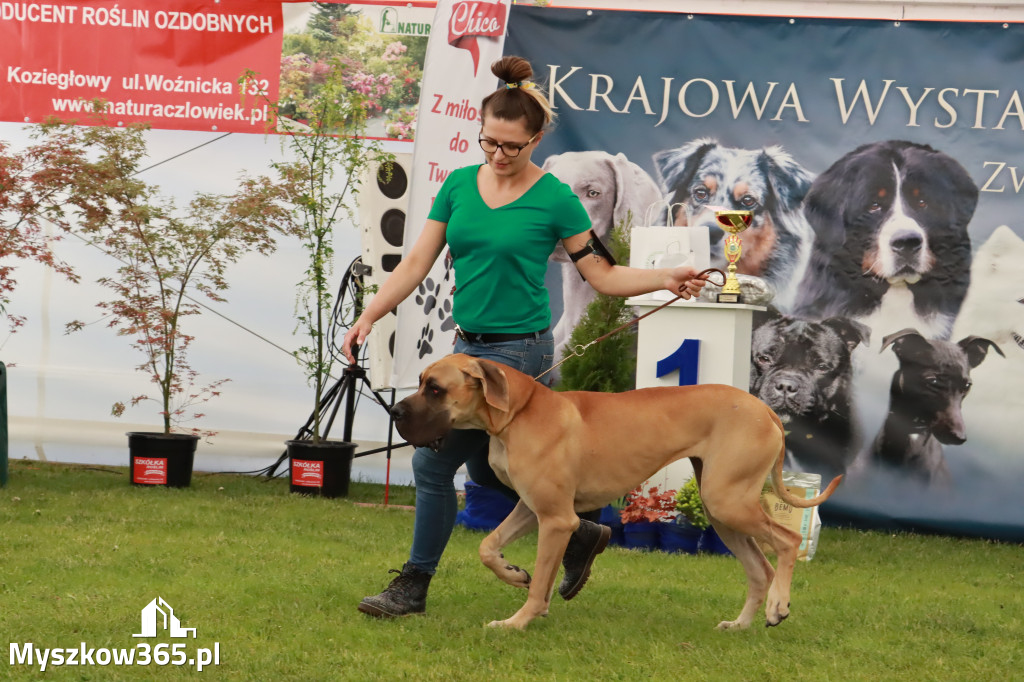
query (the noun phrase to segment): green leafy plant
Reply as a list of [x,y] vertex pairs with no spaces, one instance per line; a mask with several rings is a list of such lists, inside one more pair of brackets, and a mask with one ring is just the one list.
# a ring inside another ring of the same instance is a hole
[[[318,443],[322,437],[320,405],[328,388],[337,354],[329,340],[332,324],[333,297],[334,231],[344,220],[354,221],[360,182],[367,170],[377,166],[385,181],[389,180],[394,155],[384,151],[379,140],[358,139],[365,134],[371,100],[370,95],[348,86],[350,65],[337,60],[320,86],[307,101],[307,117],[302,124],[281,119],[284,103],[264,99],[273,114],[268,124],[282,134],[282,142],[294,159],[272,164],[279,178],[275,184],[287,194],[290,207],[291,232],[298,237],[308,257],[303,279],[298,283],[296,305],[297,330],[306,335],[306,341],[294,354],[313,389],[314,402],[312,440]],[[239,81],[244,84],[257,76],[248,71]]]
[[[202,311],[197,296],[224,303],[223,291],[227,290],[226,268],[250,251],[267,255],[275,249],[275,236],[290,228],[282,191],[266,178],[241,178],[233,195],[198,194],[181,210],[155,186],[140,178],[141,163],[146,159],[145,125],[112,127],[98,116],[89,127],[53,120],[39,126],[38,135],[80,156],[85,172],[78,174],[63,194],[67,213],[53,218],[58,225],[116,259],[115,267],[98,281],[111,295],[96,305],[105,313],[103,320],[144,357],[136,368],[158,386],[158,397],[140,394],[127,400],[132,407],[146,401],[158,402],[164,434],[176,427],[196,435],[213,436],[212,432],[181,425],[203,416],[197,406],[218,395],[225,378],[197,386],[198,374],[190,365],[188,351],[195,338],[183,329],[185,319]],[[111,413],[120,417],[126,409],[125,402],[116,402]],[[77,320],[66,325],[69,332],[82,329],[87,323]],[[102,111],[103,102],[96,102],[95,111]]]
[[694,475],[677,492],[674,499],[674,509],[692,525],[700,529],[706,529],[710,524],[701,499],[696,477]]
[[629,493],[625,499],[625,505],[619,513],[623,524],[660,521],[671,516],[675,510],[675,490],[659,492],[659,486],[652,486],[648,491],[647,495],[643,494],[642,487],[638,487]]
[[[608,392],[621,392],[635,388],[636,346],[635,327],[629,327],[592,346],[581,356],[572,357],[561,365],[559,382],[554,389],[561,391],[578,390]],[[600,337],[632,319],[633,315],[624,298],[599,294],[588,306],[583,316],[574,329],[563,352],[563,357],[571,356],[574,348],[584,345]],[[629,263],[629,236],[633,218],[628,214],[614,229],[608,248],[618,263]]]

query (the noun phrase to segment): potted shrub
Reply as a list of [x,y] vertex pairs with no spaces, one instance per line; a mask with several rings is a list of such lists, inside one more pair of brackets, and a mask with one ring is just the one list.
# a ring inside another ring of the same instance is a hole
[[656,549],[660,547],[660,527],[663,521],[675,515],[675,490],[660,492],[656,485],[649,488],[647,495],[643,494],[642,486],[631,491],[625,498],[625,505],[619,514],[623,524],[624,546],[635,549]]
[[[297,235],[308,257],[303,279],[298,283],[296,305],[297,331],[305,336],[305,343],[294,353],[312,389],[310,426],[296,439],[287,442],[293,491],[331,496],[347,496],[354,443],[325,439],[323,418],[331,400],[324,401],[335,381],[331,373],[341,354],[331,343],[335,303],[333,295],[334,231],[344,220],[354,222],[359,183],[368,169],[380,165],[389,174],[394,155],[384,152],[380,141],[364,139],[373,95],[360,86],[360,75],[350,63],[337,60],[328,66],[309,60],[308,87],[295,90],[293,95],[276,102],[264,99],[272,115],[267,122],[282,134],[282,144],[291,152],[292,160],[273,164],[278,176],[278,185],[288,194],[291,210],[292,232]],[[302,122],[286,119],[283,112],[303,111]],[[257,76],[250,71],[241,78],[243,88]]]
[[698,550],[699,540],[705,530],[710,525],[705,512],[695,477],[691,477],[677,492],[674,499],[675,508],[678,513],[673,524],[667,524],[662,530],[662,548],[667,551],[695,554]]
[[[234,194],[226,196],[199,193],[181,210],[138,175],[146,154],[145,126],[110,127],[98,118],[99,124],[87,127],[56,121],[41,124],[40,133],[51,141],[86,157],[86,170],[68,188],[64,196],[66,211],[55,222],[116,259],[116,266],[97,282],[108,290],[109,298],[97,304],[104,312],[106,325],[125,337],[143,360],[136,368],[157,387],[154,396],[144,392],[113,404],[112,413],[121,417],[128,407],[156,401],[162,428],[156,432],[128,433],[133,483],[188,486],[197,439],[214,433],[183,424],[201,418],[200,406],[218,394],[226,378],[199,385],[197,372],[190,366],[188,352],[194,337],[185,331],[185,320],[202,312],[197,296],[220,302],[227,287],[226,268],[251,251],[267,255],[275,249],[275,235],[288,227],[282,192],[265,178],[243,178]],[[68,331],[77,331],[87,325],[80,320],[67,324]]]
[[[554,388],[559,391],[578,391],[622,392],[636,388],[636,327],[630,327],[589,348],[583,355],[569,358],[559,368],[560,373],[558,382]],[[587,344],[633,319],[632,309],[627,304],[625,298],[598,293],[574,328],[563,352],[563,357],[572,355],[573,349]],[[618,263],[629,263],[629,237],[632,215],[628,214],[612,231],[608,248]]]

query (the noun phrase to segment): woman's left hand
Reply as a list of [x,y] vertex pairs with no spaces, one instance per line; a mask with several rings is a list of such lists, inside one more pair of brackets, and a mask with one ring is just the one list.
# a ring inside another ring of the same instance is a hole
[[702,288],[705,286],[707,273],[698,279],[698,271],[691,267],[684,266],[671,269],[668,273],[668,284],[665,288],[681,296],[688,301],[691,297],[695,298],[699,296]]

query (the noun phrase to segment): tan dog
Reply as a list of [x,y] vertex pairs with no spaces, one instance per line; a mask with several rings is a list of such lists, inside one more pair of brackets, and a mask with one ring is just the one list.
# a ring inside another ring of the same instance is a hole
[[[500,479],[519,493],[521,500],[505,521],[480,544],[480,559],[504,582],[530,590],[526,604],[509,619],[489,624],[522,629],[536,617],[546,615],[559,563],[578,521],[576,511],[594,510],[624,495],[669,463],[690,456],[710,521],[742,564],[748,576],[748,597],[737,620],[720,622],[718,628],[747,628],[766,597],[767,625],[776,625],[789,615],[790,585],[801,537],[773,520],[760,505],[761,486],[770,471],[773,491],[794,508],[816,506],[830,497],[842,477],[835,478],[821,495],[809,500],[794,498],[781,484],[785,448],[783,427],[777,416],[762,402],[740,389],[721,385],[646,388],[617,394],[551,391],[527,375],[497,363],[457,353],[433,363],[421,375],[418,391],[392,408],[399,434],[415,445],[437,444],[450,429],[481,428],[492,434],[489,461]],[[534,580],[526,571],[505,562],[501,549],[540,525]],[[777,552],[779,569],[775,572],[756,541],[766,542]]]

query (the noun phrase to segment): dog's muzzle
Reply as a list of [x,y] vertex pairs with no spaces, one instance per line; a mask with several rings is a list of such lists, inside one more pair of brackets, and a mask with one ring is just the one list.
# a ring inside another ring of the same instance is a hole
[[419,410],[409,403],[410,397],[393,406],[390,411],[391,417],[400,435],[408,442],[417,447],[428,447],[435,451],[440,449],[450,428],[450,424],[446,414],[442,417],[439,413],[435,413],[431,418],[424,416],[423,411]]

